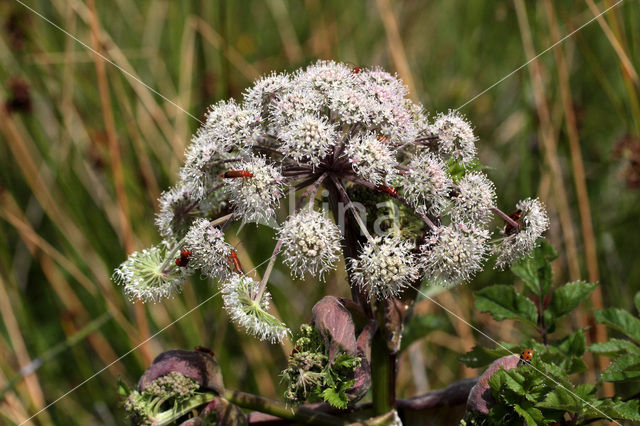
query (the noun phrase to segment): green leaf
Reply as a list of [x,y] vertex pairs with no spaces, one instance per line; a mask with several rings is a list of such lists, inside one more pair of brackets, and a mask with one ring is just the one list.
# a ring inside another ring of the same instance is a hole
[[322,397],[324,401],[333,406],[343,409],[347,407],[348,403],[348,398],[346,392],[352,385],[354,381],[350,381],[346,382],[343,382],[339,388],[330,387],[323,390],[320,396]]
[[550,263],[553,259],[557,258],[557,253],[551,244],[545,240],[541,239],[530,257],[527,257],[511,267],[512,272],[522,279],[525,286],[533,293],[541,297],[548,293],[551,289],[552,283],[552,271]]
[[588,298],[591,292],[597,287],[597,283],[588,283],[581,281],[578,281],[569,283],[555,290],[553,294],[551,302],[548,309],[553,315],[556,318],[560,318],[570,313],[574,309],[583,301]]
[[569,335],[554,345],[563,353],[568,356],[572,356],[581,357],[584,353],[586,349],[586,337],[584,332],[585,331],[581,329]]
[[639,292],[635,294],[634,300],[637,312],[640,314],[640,292]]
[[490,349],[479,346],[475,346],[472,350],[458,357],[459,361],[468,367],[473,368],[478,368],[486,366],[490,364],[497,359],[510,354],[514,347],[514,345],[508,344],[503,344],[507,349],[500,347],[494,349]]
[[515,404],[514,407],[515,411],[523,418],[527,426],[536,426],[544,423],[544,417],[541,412],[537,408],[533,407],[529,407],[525,408],[518,404]]
[[584,423],[590,420],[606,417],[617,420],[640,420],[640,400],[620,401],[613,401],[609,399],[605,400],[596,400],[592,399],[591,402],[593,406],[586,406],[581,416]]
[[538,408],[542,408],[566,411],[573,413],[577,413],[581,411],[582,407],[582,403],[579,399],[566,389],[560,386],[558,386],[549,393],[544,400],[536,405]]
[[632,315],[628,312],[617,308],[610,308],[602,310],[596,310],[594,313],[595,319],[600,323],[624,333],[634,341],[640,344],[640,320]]
[[602,373],[601,380],[611,382],[640,381],[640,355],[634,354],[632,355],[625,355],[615,359],[609,367]]
[[425,337],[433,331],[438,330],[449,332],[453,330],[449,321],[445,316],[428,314],[426,315],[414,315],[404,328],[401,343],[400,351],[403,351],[413,343]]
[[605,342],[594,343],[593,345],[589,346],[588,350],[597,354],[611,357],[616,355],[625,354],[640,354],[640,348],[636,345],[628,340],[616,339],[610,339],[609,341]]
[[127,384],[123,381],[122,381],[121,377],[118,377],[117,386],[119,396],[120,395],[124,397],[128,397],[131,393],[131,390]]
[[475,304],[476,309],[482,312],[488,312],[498,321],[509,319],[513,319],[522,320],[536,327],[537,317],[537,311],[535,306],[532,301],[521,295],[516,292],[513,287],[505,285],[494,285],[475,292],[476,299]]

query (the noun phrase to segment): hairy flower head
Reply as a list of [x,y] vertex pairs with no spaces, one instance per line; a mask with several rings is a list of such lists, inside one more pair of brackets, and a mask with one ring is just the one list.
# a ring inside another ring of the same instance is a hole
[[189,266],[200,270],[209,277],[225,277],[230,271],[227,262],[233,248],[224,240],[224,234],[216,227],[211,224],[209,220],[201,218],[195,221],[186,235],[184,244],[191,252],[191,257],[189,262]]
[[529,255],[535,247],[536,242],[549,227],[549,221],[546,210],[542,202],[538,199],[528,198],[517,203],[516,207],[520,212],[520,218],[518,221],[518,229],[509,235],[505,235],[498,245],[493,250],[498,256],[496,260],[496,266],[500,268],[504,268]]
[[462,164],[468,164],[476,157],[476,149],[475,144],[476,138],[470,124],[459,112],[451,110],[446,114],[439,114],[434,122],[429,129],[430,133],[439,138],[438,147],[439,151],[445,155],[450,156]]
[[446,204],[448,195],[452,186],[452,182],[446,171],[446,167],[443,161],[437,156],[431,153],[423,152],[409,163],[408,169],[403,176],[402,187],[403,185],[403,192],[408,200],[415,205],[418,210],[425,213],[440,214],[443,210]]
[[383,237],[376,236],[362,248],[359,259],[351,259],[350,269],[355,284],[367,291],[370,297],[375,297],[382,299],[397,295],[406,287],[418,278],[419,273],[412,250],[413,244],[397,236],[388,235]]
[[280,148],[282,152],[299,162],[306,160],[313,166],[319,165],[324,158],[329,153],[329,149],[334,146],[337,141],[337,135],[333,125],[329,124],[326,118],[310,115],[304,115],[290,123],[281,134],[280,137],[282,144]]
[[452,220],[456,223],[470,223],[485,224],[491,220],[491,207],[495,205],[495,201],[496,197],[494,184],[488,179],[486,175],[480,172],[469,172],[463,177],[458,184],[457,193],[453,198],[451,213]]
[[454,285],[472,278],[481,268],[487,252],[487,244],[489,236],[488,231],[471,225],[461,224],[439,227],[427,240],[421,248],[422,256],[422,266],[426,273],[427,278],[436,283],[444,285]]
[[221,290],[225,309],[233,322],[243,328],[250,334],[260,339],[276,343],[282,342],[290,332],[287,326],[268,312],[271,297],[269,292],[264,291],[257,300],[253,300],[258,296],[258,282],[243,274],[233,274],[222,286]]
[[167,259],[168,254],[165,247],[160,245],[132,253],[114,272],[113,277],[114,281],[124,286],[124,290],[131,298],[146,302],[150,301],[155,302],[172,295],[180,290],[186,276],[186,269],[177,267],[173,259]]
[[379,137],[372,133],[368,133],[360,137],[351,140],[345,149],[345,153],[357,175],[367,180],[376,185],[384,183],[388,183],[391,177],[395,176],[395,168],[397,164],[394,152],[390,149],[389,145],[384,137]]
[[278,202],[283,195],[282,187],[284,179],[277,168],[266,161],[264,157],[254,157],[238,165],[238,169],[248,172],[253,176],[244,178],[225,179],[226,190],[230,201],[246,222],[261,222],[270,220],[273,216]]
[[337,254],[340,250],[340,231],[335,224],[321,213],[310,209],[306,209],[289,217],[280,230],[279,235],[283,242],[283,253],[285,262],[296,276],[302,276],[306,273],[322,277],[324,273],[334,268],[335,263],[338,258]]

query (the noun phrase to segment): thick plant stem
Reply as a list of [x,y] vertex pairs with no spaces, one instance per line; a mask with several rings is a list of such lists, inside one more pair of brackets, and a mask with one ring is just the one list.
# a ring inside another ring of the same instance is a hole
[[233,391],[227,390],[224,396],[228,401],[242,408],[246,408],[275,416],[284,419],[306,424],[321,425],[343,425],[346,423],[339,418],[322,412],[302,407],[287,406],[286,404],[266,398],[238,391]]
[[[332,181],[326,185],[329,195],[330,208],[334,216],[335,221],[338,226],[342,225],[344,226],[342,246],[344,258],[348,265],[349,259],[353,259],[357,258],[358,247],[366,240],[360,235],[358,226],[352,216],[345,214],[346,210],[344,205],[341,202],[340,191]],[[347,273],[350,285],[353,301],[362,307],[367,316],[371,318],[373,317],[371,306],[367,301],[367,297],[363,290],[352,284],[351,270],[347,267]]]
[[390,349],[385,337],[385,311],[383,302],[378,302],[376,312],[379,325],[378,329],[372,340],[371,357],[371,382],[373,409],[375,415],[381,415],[390,411],[395,408],[395,388],[396,358]]

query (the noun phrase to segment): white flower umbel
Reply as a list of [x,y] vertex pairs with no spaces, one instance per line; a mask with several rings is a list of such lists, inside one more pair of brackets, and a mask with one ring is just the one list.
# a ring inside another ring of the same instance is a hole
[[333,269],[338,258],[337,254],[340,250],[340,232],[337,226],[321,213],[310,209],[306,209],[297,214],[290,216],[280,230],[279,236],[282,240],[284,261],[291,269],[292,273],[296,276],[302,276],[306,273],[322,278],[325,272]]
[[517,203],[516,207],[520,212],[520,218],[518,221],[518,229],[513,231],[510,235],[505,235],[494,249],[494,251],[498,256],[496,260],[496,266],[503,269],[526,256],[528,256],[535,247],[537,240],[549,228],[549,221],[546,210],[542,202],[538,199],[528,198]]
[[268,221],[273,218],[278,201],[283,195],[284,179],[277,168],[269,163],[262,157],[255,157],[238,165],[238,169],[251,173],[252,177],[245,177],[224,179],[227,194],[231,203],[236,207],[236,211],[240,214],[244,221],[260,223]]
[[452,186],[452,182],[446,171],[444,162],[437,155],[427,152],[423,152],[409,163],[408,169],[403,176],[402,186],[404,195],[419,211],[436,215],[441,213],[446,204],[448,195]]
[[247,106],[256,110],[260,111],[264,114],[266,112],[265,108],[276,98],[289,89],[290,79],[288,75],[284,74],[272,73],[262,77],[254,83],[255,84],[244,92],[244,101]]
[[227,276],[230,272],[227,262],[231,254],[232,248],[229,244],[225,242],[223,232],[219,229],[211,224],[209,220],[201,218],[196,220],[192,225],[186,235],[183,245],[191,251],[191,257],[189,261],[189,266],[200,270],[209,277],[218,278]]
[[489,236],[488,231],[471,225],[461,224],[456,225],[452,224],[438,228],[421,247],[422,255],[422,265],[428,279],[435,283],[443,285],[456,285],[473,277],[481,268],[487,252],[487,244]]
[[374,297],[382,299],[397,295],[419,277],[419,271],[412,253],[413,244],[397,236],[388,235],[383,237],[379,236],[375,237],[364,246],[358,259],[351,259],[350,268],[353,282],[361,288],[366,290],[370,298]]
[[439,138],[438,146],[438,150],[446,156],[450,156],[460,163],[464,165],[469,163],[475,159],[476,153],[475,143],[476,139],[471,125],[461,114],[456,111],[450,111],[446,114],[439,114],[436,118],[435,122],[430,126],[429,130],[431,134]]
[[185,163],[180,172],[180,178],[182,182],[187,182],[199,189],[200,192],[204,192],[218,181],[220,173],[228,168],[233,164],[232,160],[240,156],[237,150],[234,151],[234,147],[227,139],[219,137],[206,126],[198,130],[191,143],[187,148],[185,152]]
[[287,326],[268,312],[271,295],[265,290],[258,301],[252,299],[257,296],[258,286],[258,282],[247,276],[242,274],[232,274],[230,278],[222,285],[221,291],[225,309],[231,318],[233,322],[245,329],[248,333],[259,338],[274,343],[282,342],[290,332]]
[[330,90],[350,84],[353,80],[353,76],[352,69],[346,65],[341,63],[337,63],[333,61],[325,61],[321,60],[309,66],[302,72],[297,73],[294,81],[297,85],[320,92],[322,94],[326,95]]
[[345,86],[340,86],[331,91],[329,98],[329,108],[335,115],[336,119],[343,123],[350,124],[354,124],[358,123],[368,125],[372,123],[380,106],[373,101],[372,97],[360,88]]
[[114,272],[113,279],[116,283],[123,285],[125,291],[131,299],[135,299],[145,302],[155,302],[172,295],[180,290],[184,282],[187,272],[186,268],[177,267],[174,259],[168,258],[169,254],[164,246],[160,245],[132,253]]
[[295,88],[290,91],[284,92],[274,99],[269,108],[269,121],[274,123],[274,131],[282,131],[289,123],[306,115],[318,114],[320,108],[319,107],[322,103],[322,99],[317,92],[303,89],[299,87],[293,86]]
[[354,170],[360,177],[376,185],[386,183],[395,175],[397,162],[395,157],[395,153],[391,150],[388,143],[384,137],[377,137],[374,133],[369,133],[358,138],[352,139],[347,145],[345,149],[345,154],[351,163]]
[[208,111],[204,128],[213,138],[217,139],[219,144],[245,148],[251,145],[254,139],[258,135],[259,125],[263,122],[259,110],[251,107],[238,105],[234,100],[229,101],[222,101],[211,107]]
[[300,163],[305,162],[314,166],[319,165],[329,152],[329,149],[335,145],[337,139],[337,135],[333,125],[329,124],[326,118],[310,115],[304,115],[289,124],[280,135],[282,142],[280,149],[282,153]]
[[495,205],[496,196],[494,184],[487,177],[484,173],[478,172],[471,172],[466,174],[460,181],[456,190],[457,195],[453,197],[453,201],[451,211],[451,215],[453,223],[472,223],[485,224],[492,219],[490,208]]
[[196,216],[197,208],[202,198],[202,191],[195,185],[191,185],[182,183],[164,192],[163,192],[159,200],[159,211],[156,215],[155,222],[161,236],[168,240],[175,239],[180,240]]

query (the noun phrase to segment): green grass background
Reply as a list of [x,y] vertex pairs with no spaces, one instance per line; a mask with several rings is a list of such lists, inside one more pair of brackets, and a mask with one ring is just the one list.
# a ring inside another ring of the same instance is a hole
[[[133,305],[108,278],[129,250],[142,248],[159,240],[153,225],[157,195],[172,184],[197,121],[109,64],[102,65],[94,54],[13,0],[0,0],[0,100],[11,101],[16,79],[27,84],[32,110],[0,112],[0,315],[0,424],[21,422],[216,292],[215,284],[194,279],[178,297],[156,305]],[[431,114],[459,107],[540,52],[593,17],[596,10],[605,10],[613,1],[382,0],[374,1],[218,1],[118,0],[94,3],[82,0],[30,1],[26,3],[199,119],[208,105],[228,97],[237,97],[259,74],[293,69],[322,57],[364,66],[379,65],[398,72]],[[631,308],[633,294],[640,289],[640,191],[627,181],[640,169],[640,115],[637,71],[640,66],[640,17],[637,0],[627,1],[463,108],[479,134],[479,155],[498,188],[499,205],[510,212],[518,199],[539,195],[548,205],[552,221],[549,236],[562,255],[555,265],[556,280],[599,279],[605,305]],[[290,349],[255,342],[229,324],[216,296],[34,419],[34,424],[125,424],[116,393],[117,377],[134,384],[154,356],[169,348],[211,347],[222,365],[226,386],[277,398],[283,390],[278,377]],[[412,346],[400,359],[399,396],[410,396],[478,373],[460,366],[455,354],[470,349],[476,340],[472,329],[453,318],[448,326]],[[324,284],[293,281],[279,263],[270,281],[277,313],[293,327],[309,320],[311,306],[326,292],[346,294],[340,270]],[[513,341],[522,336],[510,323],[497,324],[472,310],[472,291],[488,284],[513,282],[511,274],[488,269],[472,283],[438,295],[438,301],[497,338]],[[229,236],[238,245],[245,268],[249,269],[271,256],[273,230],[249,227]],[[428,301],[420,301],[415,311],[445,318],[446,314]],[[578,196],[574,179],[582,164],[584,175],[588,198]],[[574,326],[586,325],[590,305],[570,319]],[[19,369],[43,356],[36,372],[22,377]],[[619,156],[613,152],[624,137],[631,141]],[[576,135],[581,159],[570,148],[571,134]],[[589,207],[592,221],[583,220],[584,207]]]

